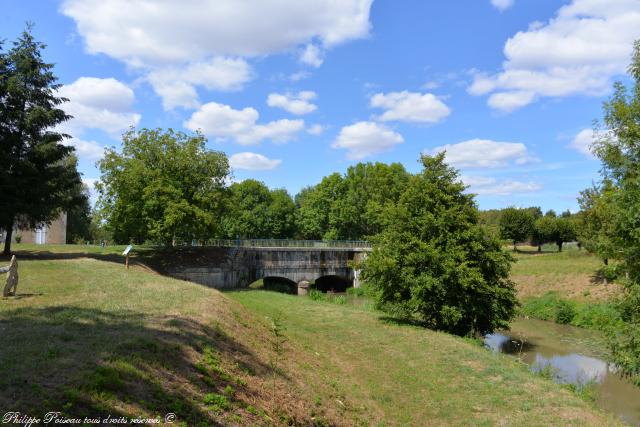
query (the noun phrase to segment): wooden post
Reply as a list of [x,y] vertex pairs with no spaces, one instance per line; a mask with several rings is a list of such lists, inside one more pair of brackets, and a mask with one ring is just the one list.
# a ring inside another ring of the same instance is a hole
[[127,254],[125,258],[125,264],[127,271],[129,268],[129,254]]

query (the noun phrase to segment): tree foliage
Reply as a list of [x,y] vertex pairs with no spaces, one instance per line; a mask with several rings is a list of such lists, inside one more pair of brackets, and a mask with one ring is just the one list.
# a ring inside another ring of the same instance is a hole
[[513,207],[511,207],[504,210],[500,218],[500,234],[501,238],[509,240],[513,242],[514,252],[516,249],[516,244],[524,241],[530,237],[534,229],[534,214],[528,209],[520,209]]
[[337,173],[324,177],[316,186],[304,188],[295,199],[298,207],[297,218],[298,233],[301,238],[316,239],[343,239],[352,240],[365,239],[378,233],[383,229],[387,217],[384,213],[386,209],[395,204],[407,184],[410,175],[401,164],[361,163],[349,168],[344,176]]
[[474,333],[485,333],[501,327],[507,327],[507,322],[513,317],[517,303],[513,283],[508,279],[512,257],[501,249],[499,240],[487,235],[478,223],[478,212],[472,196],[464,193],[465,187],[459,180],[457,172],[444,163],[444,154],[433,157],[421,156],[423,171],[410,177],[397,202],[384,211],[387,226],[374,239],[375,247],[364,263],[363,277],[375,292],[379,307],[393,314],[416,320],[432,328],[463,335]]
[[293,200],[286,190],[282,189],[271,190],[262,182],[250,178],[239,183],[235,183],[230,186],[223,222],[222,235],[226,238],[291,238],[295,232],[295,205]]
[[67,135],[52,130],[70,118],[60,107],[67,100],[56,95],[59,85],[53,71],[53,65],[44,61],[41,55],[45,45],[35,40],[29,25],[8,51],[2,51],[0,47],[0,138],[0,227],[7,231],[4,250],[5,254],[9,254],[13,227],[34,228],[41,223],[48,223],[57,217],[61,211],[75,206],[79,201],[77,188],[81,185],[81,181],[72,147],[61,144]]
[[67,211],[66,243],[74,243],[92,240],[92,218],[89,194],[89,188],[83,184],[77,188],[78,194],[77,196],[78,204]]
[[[598,125],[595,133],[598,137],[593,147],[593,151],[602,161],[603,186],[599,191],[583,194],[583,202],[589,209],[585,214],[592,214],[590,227],[597,226],[600,216],[612,214],[605,222],[604,239],[596,233],[588,237],[603,258],[613,255],[620,260],[619,268],[627,273],[626,292],[621,306],[622,316],[626,325],[612,335],[611,348],[614,361],[624,373],[633,376],[640,385],[640,40],[634,44],[634,53],[629,70],[633,83],[632,87],[628,89],[621,83],[615,83],[613,96],[603,106],[604,114],[603,123]],[[610,244],[615,241],[615,252]]]
[[587,250],[600,256],[607,265],[609,260],[616,258],[618,245],[616,241],[615,230],[616,217],[618,213],[615,210],[616,206],[614,202],[616,189],[609,180],[604,180],[602,184],[598,186],[595,185],[581,192],[578,201],[581,209],[579,215],[577,234],[580,242]]
[[220,218],[224,201],[225,182],[229,174],[228,161],[224,153],[208,150],[205,146],[205,139],[201,134],[189,135],[180,132],[143,129],[138,131],[132,130],[123,135],[122,153],[113,148],[106,151],[103,159],[99,161],[101,177],[97,187],[100,194],[99,205],[116,242],[125,243],[132,242],[141,243],[148,240],[167,245],[177,241],[189,242],[193,239],[207,239],[220,234]]

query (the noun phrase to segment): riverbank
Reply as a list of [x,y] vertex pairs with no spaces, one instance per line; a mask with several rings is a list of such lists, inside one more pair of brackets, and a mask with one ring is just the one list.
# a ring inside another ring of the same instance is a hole
[[42,410],[58,410],[68,416],[93,416],[161,417],[174,412],[182,425],[212,424],[233,425],[393,425],[619,425],[613,416],[602,413],[555,383],[533,376],[524,365],[511,358],[493,354],[460,338],[393,322],[367,310],[264,291],[246,291],[224,294],[203,286],[164,277],[136,265],[126,272],[120,260],[97,259],[97,250],[89,257],[80,256],[83,247],[65,247],[65,252],[75,255],[56,258],[53,248],[47,247],[46,260],[33,251],[29,260],[21,260],[18,296],[0,299],[0,328],[4,340],[0,350],[0,408],[41,416]]

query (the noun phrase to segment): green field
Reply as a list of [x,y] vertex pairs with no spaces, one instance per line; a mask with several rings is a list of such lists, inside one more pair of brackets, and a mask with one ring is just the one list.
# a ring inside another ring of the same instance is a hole
[[127,272],[119,262],[95,259],[101,253],[80,257],[84,247],[64,246],[64,254],[49,246],[44,260],[29,247],[31,259],[21,260],[18,296],[0,299],[0,329],[4,341],[0,349],[0,407],[38,415],[50,410],[73,416],[95,415],[160,416],[173,411],[182,425],[564,425],[617,425],[616,421],[557,384],[538,377],[514,359],[492,353],[467,340],[385,320],[378,312],[270,292],[255,290],[225,294],[202,286],[167,278],[135,265]]
[[598,274],[598,270],[603,267],[602,261],[596,256],[584,250],[568,247],[563,252],[557,253],[555,245],[546,245],[542,253],[537,253],[537,248],[528,246],[519,246],[517,252],[513,254],[517,262],[513,265],[511,276],[517,286],[519,299],[524,300],[534,297],[541,297],[550,292],[557,293],[560,297],[578,302],[590,303],[606,301],[619,295],[622,287],[614,283],[606,284]]

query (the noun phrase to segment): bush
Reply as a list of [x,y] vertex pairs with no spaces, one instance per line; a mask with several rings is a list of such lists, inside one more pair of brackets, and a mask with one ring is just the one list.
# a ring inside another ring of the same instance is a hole
[[565,324],[570,324],[574,319],[576,315],[576,310],[575,303],[565,300],[559,300],[556,305],[555,310],[555,319],[556,323]]
[[325,301],[326,299],[326,295],[320,291],[316,289],[310,289],[308,294],[309,298],[315,301]]

